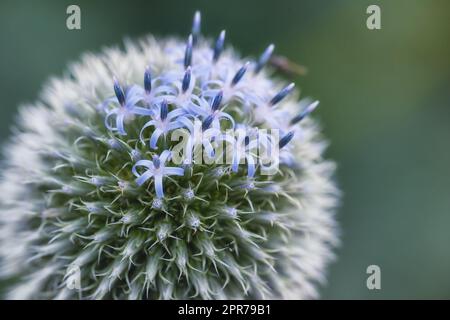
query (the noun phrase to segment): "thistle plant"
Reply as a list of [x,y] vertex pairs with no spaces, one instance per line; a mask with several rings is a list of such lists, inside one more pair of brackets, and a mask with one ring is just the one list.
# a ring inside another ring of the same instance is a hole
[[[258,59],[243,60],[226,43],[225,30],[212,42],[200,35],[200,14],[196,12],[191,33],[187,40],[146,38],[139,41],[126,41],[123,49],[109,48],[98,54],[87,54],[77,63],[71,65],[65,77],[51,80],[46,86],[39,101],[22,108],[12,137],[5,147],[0,186],[0,273],[6,298],[17,299],[297,299],[317,297],[316,284],[325,282],[325,269],[333,257],[333,248],[338,242],[334,213],[339,193],[333,182],[334,163],[324,159],[322,155],[327,145],[316,122],[308,116],[319,104],[308,99],[299,100],[295,86],[274,78],[266,66],[275,47],[270,44]],[[263,173],[267,167],[257,149],[263,144],[277,155],[275,170],[270,174]],[[177,147],[181,141],[173,140],[173,132],[183,130],[183,153]],[[225,132],[231,131],[245,132],[235,137]],[[276,130],[278,137],[268,134],[267,130]],[[219,143],[226,146],[225,151],[218,148]]]

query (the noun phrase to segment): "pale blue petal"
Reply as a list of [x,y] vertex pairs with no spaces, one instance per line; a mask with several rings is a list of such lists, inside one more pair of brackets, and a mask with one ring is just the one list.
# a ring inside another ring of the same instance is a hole
[[168,150],[164,150],[159,157],[162,165],[164,165],[167,161],[168,160],[169,160],[172,155],[172,152]]
[[138,86],[134,85],[127,90],[126,95],[126,107],[130,109],[134,107],[139,101],[143,100],[144,92],[144,90]]
[[112,131],[116,131],[118,129],[115,127],[111,126],[110,121],[111,116],[116,115],[117,117],[117,113],[118,109],[114,109],[110,111],[109,111],[106,116],[105,119],[105,125],[108,130]]
[[120,135],[126,135],[127,133],[125,132],[124,125],[125,113],[121,112],[117,114],[116,120],[116,124],[117,130]]
[[154,114],[154,112],[150,109],[139,107],[134,107],[130,110],[133,114],[142,115],[153,116]]
[[170,122],[167,126],[167,131],[171,131],[175,129],[177,129],[183,127],[183,124],[175,120],[176,121]]
[[155,94],[162,93],[169,93],[167,94],[175,95],[177,92],[178,91],[174,88],[170,86],[166,85],[161,85],[153,90],[153,91]]
[[112,97],[107,99],[102,103],[101,102],[100,107],[103,112],[108,113],[108,106],[111,104],[118,105],[117,99],[116,97]]
[[140,95],[145,91],[142,88],[136,85],[132,85],[134,86],[129,87],[127,91],[126,90],[126,95],[130,97],[130,98],[136,96],[136,95]]
[[194,130],[194,126],[192,122],[188,118],[184,117],[181,117],[176,120],[182,124],[182,125],[188,129],[191,134],[193,134]]
[[153,178],[155,178],[155,188],[156,194],[158,198],[162,198],[164,197],[162,175],[157,175]]
[[208,154],[209,158],[213,158],[215,154],[214,148],[211,143],[207,140],[204,140],[203,143],[203,145],[207,154]]
[[248,177],[253,177],[255,173],[256,169],[255,167],[255,163],[253,157],[251,155],[247,155],[246,157],[248,164]]
[[[219,134],[216,136],[218,141],[225,141],[231,144],[233,149],[236,143],[235,137],[231,135],[227,134]],[[205,134],[210,130],[216,130],[213,128],[206,130]]]
[[152,134],[150,138],[150,148],[155,149],[157,149],[157,143],[160,137],[163,133],[162,129],[156,128]]
[[154,166],[152,161],[146,160],[138,160],[134,166],[133,166],[132,170],[133,174],[137,177],[141,175],[138,173],[136,168],[140,166],[146,167],[147,168],[151,170],[154,170]]
[[151,102],[154,104],[159,104],[165,101],[169,104],[173,104],[176,100],[176,96],[166,95],[161,95],[163,96],[154,97],[153,101]]
[[143,131],[147,128],[151,126],[155,126],[156,122],[157,121],[151,120],[147,122],[142,128],[140,132],[140,139],[143,144],[144,142]]
[[203,108],[192,103],[192,104],[189,105],[188,108],[190,112],[196,115],[200,115],[202,117],[206,117],[210,114],[210,110],[205,108]]
[[219,117],[221,118],[225,118],[229,120],[232,124],[233,129],[235,126],[235,122],[232,116],[231,116],[227,113],[223,112],[219,112]]
[[164,168],[164,174],[169,176],[170,175],[183,176],[184,174],[184,170],[183,168],[173,167],[168,167]]
[[149,170],[145,172],[135,180],[137,184],[137,185],[141,186],[143,184],[149,179],[153,176],[153,172]]
[[183,109],[176,109],[168,113],[168,119],[172,119],[174,118],[182,115],[186,113],[185,112]]

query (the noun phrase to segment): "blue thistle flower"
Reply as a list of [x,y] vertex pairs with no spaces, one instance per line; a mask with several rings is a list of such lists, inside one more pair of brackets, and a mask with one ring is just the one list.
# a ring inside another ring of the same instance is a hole
[[323,281],[326,267],[333,258],[333,249],[338,242],[334,212],[340,194],[332,180],[335,164],[322,156],[326,145],[314,120],[309,116],[319,102],[296,101],[298,93],[293,85],[272,78],[263,70],[271,58],[275,46],[270,44],[256,60],[242,59],[225,45],[225,30],[213,42],[201,36],[201,14],[196,11],[188,40],[167,40],[150,37],[137,42],[129,41],[124,50],[108,49],[103,53],[87,55],[71,69],[73,77],[55,80],[47,86],[39,102],[20,111],[18,127],[4,151],[5,162],[0,181],[0,279],[5,281],[5,297],[15,299],[180,299],[195,298],[210,299],[317,298],[316,284]]
[[162,135],[166,136],[169,132],[182,126],[182,122],[175,118],[180,114],[179,110],[175,110],[169,113],[167,101],[163,100],[159,107],[159,112],[157,112],[153,115],[152,120],[149,120],[142,128],[140,132],[140,139],[144,144],[143,131],[151,126],[155,128],[150,138],[149,146],[153,149],[157,149],[157,144],[159,139]]
[[[184,169],[177,167],[166,167],[165,164],[171,156],[171,152],[166,150],[159,156],[155,155],[151,161],[147,160],[141,160],[137,161],[132,170],[133,174],[137,177],[136,182],[140,187],[143,184],[152,177],[154,179],[155,189],[156,194],[158,198],[164,197],[163,186],[163,178],[166,176],[176,175],[177,176],[184,176]],[[145,173],[139,174],[136,168],[141,166],[146,168]]]
[[[124,127],[124,122],[132,116],[135,115],[151,115],[151,110],[137,106],[137,104],[141,99],[138,93],[140,89],[136,86],[131,87],[125,94],[122,88],[117,79],[114,79],[114,91],[117,99],[109,99],[106,101],[114,104],[118,104],[118,107],[108,110],[105,119],[105,124],[108,129],[112,131],[117,131],[121,135],[126,135]],[[111,116],[115,116],[115,127],[110,124]]]

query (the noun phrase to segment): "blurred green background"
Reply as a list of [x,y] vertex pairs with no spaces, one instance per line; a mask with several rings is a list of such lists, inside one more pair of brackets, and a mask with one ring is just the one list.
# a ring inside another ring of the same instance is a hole
[[[378,298],[450,298],[450,1],[442,0],[330,1],[306,0],[278,1],[261,0],[231,1],[148,1],[118,1],[104,0],[48,1],[2,0],[0,6],[0,98],[2,115],[0,119],[0,143],[7,138],[19,104],[35,100],[46,79],[51,75],[61,75],[67,62],[77,59],[85,50],[98,51],[104,46],[118,43],[126,36],[136,37],[151,32],[158,35],[188,35],[193,12],[198,8],[203,13],[203,31],[214,38],[222,28],[227,28],[227,38],[245,55],[257,55],[272,41],[277,45],[276,52],[308,67],[308,75],[294,78],[304,93],[321,100],[321,106],[315,116],[320,119],[331,144],[327,155],[339,163],[337,179],[344,193],[343,203],[337,216],[342,228],[342,246],[338,252],[338,261],[331,266],[328,284],[320,290],[324,299]],[[82,12],[82,31],[66,30],[66,7],[71,4],[79,4]],[[366,28],[366,7],[377,3],[382,9],[382,30],[371,31]],[[380,265],[382,274],[381,290],[369,291],[366,287],[366,267],[372,264]]]

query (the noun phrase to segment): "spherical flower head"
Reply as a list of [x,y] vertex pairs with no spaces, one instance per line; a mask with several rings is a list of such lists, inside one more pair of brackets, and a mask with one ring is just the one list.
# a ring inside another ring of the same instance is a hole
[[266,67],[275,48],[270,44],[257,59],[241,59],[227,44],[225,30],[212,42],[200,35],[200,14],[196,12],[191,34],[187,40],[146,38],[138,41],[126,41],[124,50],[108,49],[99,54],[88,54],[69,68],[70,76],[50,80],[37,103],[22,107],[14,134],[4,149],[4,162],[0,184],[0,276],[6,287],[5,297],[15,299],[189,299],[300,299],[317,297],[316,284],[324,282],[326,267],[333,258],[333,249],[338,242],[334,213],[339,193],[333,181],[334,163],[323,158],[322,154],[326,146],[316,122],[308,116],[317,106],[318,102],[297,102],[295,86],[273,78]]

